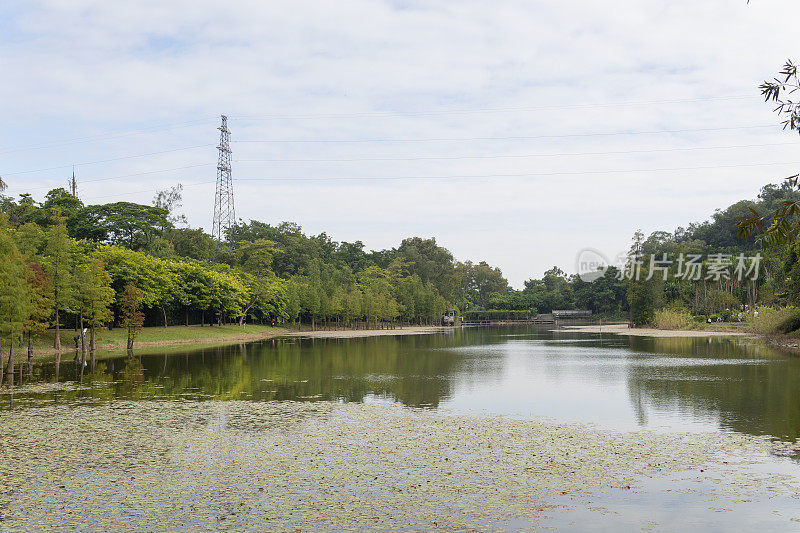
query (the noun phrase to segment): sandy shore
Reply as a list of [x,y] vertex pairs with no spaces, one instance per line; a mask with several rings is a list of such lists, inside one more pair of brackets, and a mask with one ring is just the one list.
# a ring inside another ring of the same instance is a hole
[[[385,336],[423,335],[453,331],[453,327],[433,326],[409,326],[392,329],[322,330],[312,331],[275,330],[267,332],[245,332],[209,338],[172,339],[157,341],[136,341],[135,351],[143,353],[157,349],[234,344],[239,343],[252,342],[279,337],[289,337],[346,339]],[[743,336],[748,334],[740,332],[674,330],[662,330],[650,328],[630,328],[625,324],[602,325],[564,326],[558,329],[583,333],[601,333],[636,336],[667,337],[702,337]],[[124,351],[126,346],[117,344],[107,344],[100,342],[97,347],[99,353]],[[57,351],[51,348],[36,348],[34,359],[52,357]],[[60,353],[68,355],[75,351],[65,344]],[[25,358],[24,352],[18,352],[17,357]]]
[[319,338],[353,338],[400,335],[420,335],[452,331],[453,327],[435,326],[411,326],[407,327],[400,327],[393,329],[363,330],[326,330],[293,332],[279,336],[295,336]]
[[693,330],[663,330],[651,328],[629,328],[627,324],[610,324],[607,325],[565,326],[559,329],[577,332],[588,333],[603,333],[634,336],[663,337],[717,337],[740,336],[745,336],[748,334],[741,332],[713,331]]
[[[252,342],[279,337],[346,338],[354,338],[399,335],[419,335],[437,333],[454,329],[440,326],[411,326],[392,329],[384,329],[332,330],[302,331],[281,329],[265,332],[247,332],[247,328],[242,332],[217,337],[197,338],[179,338],[155,341],[136,341],[134,349],[138,352],[145,352],[155,349],[234,344]],[[56,350],[51,347],[46,348],[36,347],[34,359],[40,359],[54,356],[57,352],[67,357],[74,353],[74,348],[65,342],[61,350]],[[116,343],[104,343],[100,341],[97,346],[97,352],[117,352],[127,350],[124,345]],[[16,356],[18,360],[26,359],[24,348],[18,351]]]

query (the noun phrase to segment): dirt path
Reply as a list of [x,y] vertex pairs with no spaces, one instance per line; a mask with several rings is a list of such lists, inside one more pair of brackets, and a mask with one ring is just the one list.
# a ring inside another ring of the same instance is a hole
[[621,335],[659,337],[699,337],[746,336],[749,334],[742,332],[716,331],[692,330],[663,330],[652,328],[629,328],[627,324],[610,324],[606,325],[564,326],[561,329],[569,331],[589,333],[604,333]]

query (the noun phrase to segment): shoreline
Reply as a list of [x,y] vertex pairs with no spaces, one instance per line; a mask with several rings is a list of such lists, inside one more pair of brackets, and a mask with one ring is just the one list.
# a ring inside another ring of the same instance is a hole
[[[321,339],[329,338],[342,339],[390,336],[424,335],[444,332],[453,329],[452,327],[438,326],[403,326],[392,329],[367,329],[321,330],[310,331],[279,328],[249,332],[237,332],[217,337],[181,338],[153,341],[136,341],[134,347],[135,352],[146,352],[151,349],[158,348],[176,348],[197,346],[224,345],[252,342],[277,338],[294,337]],[[75,348],[62,342],[62,349],[34,347],[33,361],[59,354],[69,356],[75,353]],[[97,342],[96,353],[123,352],[127,350],[126,345],[113,343],[105,343]],[[15,347],[15,359],[19,361],[27,360],[27,350],[24,346],[20,348]],[[152,330],[161,332],[165,328],[155,327]],[[185,328],[185,326],[171,326],[170,328]],[[206,330],[212,326],[206,326]]]
[[[423,335],[441,333],[458,329],[451,326],[402,326],[390,329],[295,330],[277,327],[273,328],[253,325],[244,326],[245,331],[240,330],[238,326],[231,325],[228,332],[223,331],[219,336],[176,338],[136,341],[133,351],[146,353],[155,349],[220,346],[241,343],[255,342],[269,339],[293,337],[317,339],[346,339],[393,336]],[[679,338],[724,337],[747,337],[761,340],[776,347],[796,351],[800,350],[800,339],[773,338],[749,332],[734,331],[682,330],[663,330],[652,328],[630,328],[625,323],[611,323],[613,324],[567,325],[552,329],[566,332],[623,335],[642,337]],[[60,351],[50,347],[45,348],[40,346],[34,348],[33,361],[54,356],[58,353],[69,356],[75,352],[74,348],[64,343]],[[127,351],[125,344],[104,342],[100,341],[97,345],[96,353],[104,354]],[[26,347],[16,349],[16,359],[23,360],[27,359]],[[187,331],[186,326],[171,326],[167,331],[173,330],[183,333]],[[165,328],[155,327],[148,329],[150,333],[163,333]],[[220,331],[207,326],[200,331],[210,333]]]
[[602,325],[564,326],[558,329],[574,332],[589,333],[605,333],[619,335],[650,337],[681,337],[685,338],[706,337],[751,337],[755,338],[760,336],[748,332],[726,331],[690,330],[664,330],[653,328],[631,328],[626,324],[609,324]]

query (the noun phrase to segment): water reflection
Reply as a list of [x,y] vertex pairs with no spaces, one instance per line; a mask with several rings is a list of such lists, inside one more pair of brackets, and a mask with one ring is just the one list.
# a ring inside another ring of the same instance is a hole
[[628,384],[632,401],[645,403],[658,410],[679,412],[688,417],[712,417],[722,428],[757,435],[771,435],[782,439],[795,440],[800,436],[800,358],[785,355],[764,345],[723,339],[639,339],[632,341],[631,349],[646,354],[659,353],[668,354],[685,364],[665,364],[647,367],[634,365],[629,369]]
[[[621,337],[530,328],[464,329],[437,335],[320,340],[290,338],[199,350],[100,358],[82,371],[80,364],[66,359],[58,364],[35,364],[25,369],[24,386],[14,393],[14,407],[54,402],[96,404],[118,399],[164,399],[271,400],[390,401],[414,407],[478,410],[510,415],[545,416],[624,428],[647,427],[673,429],[723,429],[794,439],[800,434],[800,359],[751,342],[729,339]],[[10,394],[0,395],[0,409],[10,409]]]

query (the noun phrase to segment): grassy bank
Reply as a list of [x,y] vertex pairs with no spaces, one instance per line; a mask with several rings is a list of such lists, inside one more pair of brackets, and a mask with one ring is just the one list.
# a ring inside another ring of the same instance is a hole
[[[231,342],[251,341],[291,332],[288,328],[257,325],[223,325],[221,326],[191,326],[147,327],[142,329],[137,336],[135,345],[136,349],[150,347]],[[96,337],[97,349],[106,351],[125,350],[127,341],[127,331],[121,327],[112,330],[98,331]],[[36,357],[56,354],[53,347],[55,331],[51,330],[35,339],[34,352]],[[76,333],[73,329],[61,330],[62,352],[72,352],[75,346],[73,338]],[[27,351],[27,344],[17,354],[25,357]],[[88,348],[88,331],[86,340]]]
[[[287,335],[298,335],[319,338],[348,338],[393,335],[415,335],[435,333],[450,329],[437,326],[404,326],[391,329],[347,329],[343,330],[319,329],[312,331],[309,326],[304,324],[300,331],[295,327],[276,327],[257,325],[224,325],[222,326],[189,326],[153,327],[143,328],[137,336],[134,349],[139,354],[155,351],[161,352],[172,349],[184,349],[188,346],[199,345],[207,346],[256,341],[273,337]],[[102,358],[105,352],[117,352],[126,350],[127,332],[121,328],[97,332],[97,342],[98,356]],[[37,338],[34,343],[34,359],[50,358],[57,353],[53,346],[55,332],[51,330]],[[62,354],[74,354],[75,345],[73,338],[76,333],[73,329],[61,330]],[[27,344],[15,349],[15,357],[18,361],[24,359],[27,353]],[[7,356],[7,344],[4,344],[4,360]]]

